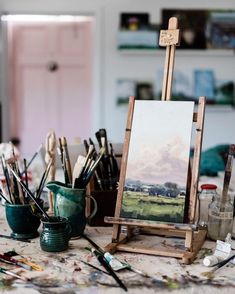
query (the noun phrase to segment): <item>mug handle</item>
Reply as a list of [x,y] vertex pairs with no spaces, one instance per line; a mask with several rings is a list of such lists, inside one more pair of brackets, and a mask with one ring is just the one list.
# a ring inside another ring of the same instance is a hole
[[72,229],[72,227],[70,222],[69,219],[66,225],[66,230],[68,233],[68,239],[72,238],[71,237]]
[[94,204],[94,208],[90,215],[88,216],[87,217],[87,221],[89,221],[94,217],[97,212],[98,207],[97,204],[97,203],[93,196],[90,195],[85,197],[92,199]]

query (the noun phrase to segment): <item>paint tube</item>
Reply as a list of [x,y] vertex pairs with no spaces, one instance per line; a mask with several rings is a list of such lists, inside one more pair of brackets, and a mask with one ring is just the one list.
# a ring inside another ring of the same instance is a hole
[[105,258],[108,263],[112,268],[115,271],[117,271],[130,267],[126,264],[121,262],[116,258],[108,252],[105,252],[104,255]]

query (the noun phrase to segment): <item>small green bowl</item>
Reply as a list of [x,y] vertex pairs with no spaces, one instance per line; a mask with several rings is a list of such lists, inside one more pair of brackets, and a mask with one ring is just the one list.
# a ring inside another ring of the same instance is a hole
[[[34,204],[10,204],[6,203],[5,208],[6,217],[8,224],[12,231],[11,236],[16,239],[22,240],[27,239],[31,239],[36,237],[39,235],[37,231],[40,225],[40,218],[36,215],[33,212],[34,208],[36,213],[37,212],[36,208]],[[44,205],[42,199],[40,205]]]

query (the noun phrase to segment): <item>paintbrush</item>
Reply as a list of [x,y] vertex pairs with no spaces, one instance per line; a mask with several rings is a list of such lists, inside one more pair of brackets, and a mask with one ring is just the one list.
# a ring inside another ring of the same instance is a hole
[[[93,163],[89,161],[91,156],[94,151],[94,147],[91,145],[90,147],[89,145],[89,150],[86,156],[85,161],[82,168],[80,173],[78,177],[75,179],[74,183],[74,187],[77,188],[84,188],[87,184],[87,177],[90,172],[91,169],[89,168],[92,164]],[[92,173],[93,175],[93,170]]]
[[58,139],[59,143],[59,149],[57,149],[58,153],[60,156],[61,160],[62,168],[64,172],[64,174],[65,184],[69,184],[69,178],[67,170],[65,166],[65,162],[64,153],[63,149],[62,144],[61,138]]
[[61,137],[61,143],[63,150],[63,152],[64,166],[66,170],[68,175],[69,183],[72,184],[72,172],[70,160],[69,155],[67,143],[67,141],[65,137]]
[[[102,177],[103,179],[103,168],[102,161],[100,161],[94,173],[95,175],[96,180],[99,186],[100,190],[103,190],[103,185],[101,179]],[[89,138],[89,142],[94,148],[93,156],[93,160],[95,160],[97,157],[98,156],[95,148],[95,145],[91,138]]]
[[24,239],[17,239],[11,236],[0,234],[0,238],[12,239],[13,240],[23,242],[30,243],[31,241],[32,240]]
[[34,270],[38,271],[42,271],[45,269],[39,265],[28,260],[23,256],[19,254],[13,250],[11,251],[6,252],[5,251],[4,256],[12,257],[15,256],[19,256],[20,258],[21,259],[16,259],[20,262],[27,265],[33,269]]
[[[117,261],[121,264],[119,265],[118,266],[121,270],[121,265],[123,270],[124,268],[134,272],[141,275],[145,277],[150,277],[149,275],[143,272],[138,269],[135,268],[126,262],[123,262],[114,257]],[[106,259],[106,254],[108,253],[110,257],[113,257],[111,254],[103,250],[101,247],[92,240],[86,235],[85,234],[81,234],[81,236],[85,239],[101,254],[105,257]],[[109,262],[107,259],[107,262]]]
[[20,279],[26,282],[28,282],[31,280],[25,277],[23,277],[15,273],[1,267],[0,268],[0,272],[13,277]]
[[37,192],[36,198],[40,198],[40,196],[45,185],[45,183],[47,179],[50,169],[52,165],[52,161],[53,162],[51,159],[47,166],[45,171],[44,172],[44,173],[40,182]]
[[103,146],[105,149],[105,155],[109,155],[108,143],[106,130],[104,129],[100,129],[99,131],[102,148]]
[[103,158],[105,168],[107,172],[106,179],[108,179],[108,189],[112,190],[112,178],[115,176],[112,173],[112,165],[110,156],[108,147],[108,143],[107,134],[105,129],[100,129],[99,131],[102,145],[105,149],[104,160]]
[[29,167],[32,163],[40,151],[43,145],[44,144],[40,144],[38,148],[32,157],[29,161],[26,167],[28,170]]
[[120,287],[126,291],[128,291],[127,288],[119,278],[107,262],[103,255],[100,254],[97,250],[93,249],[92,248],[92,252],[100,263],[105,269],[114,279],[118,284]]
[[96,270],[108,275],[111,275],[109,273],[91,264],[82,260],[78,260],[81,262],[87,265]]
[[[12,191],[13,191],[12,195],[14,199],[14,203],[17,204],[21,204],[21,201],[19,195],[18,184],[17,180],[14,177],[10,178],[12,179]],[[10,163],[12,164],[8,164],[10,170],[11,172],[11,168],[15,170],[16,168],[14,164],[15,163]],[[17,175],[19,174],[15,171],[17,174]]]
[[88,153],[89,148],[89,144],[88,144],[87,140],[84,140],[83,142],[86,153]]
[[110,152],[111,158],[111,162],[113,173],[116,177],[117,175],[118,177],[119,171],[117,160],[115,156],[113,147],[112,143],[108,144],[110,145]]
[[[21,204],[25,204],[25,199],[21,187],[18,182],[17,182],[15,178],[13,178],[14,189],[14,194],[13,194],[15,198],[16,202],[16,203]],[[12,167],[19,176],[20,178],[21,176],[21,174],[20,174],[18,162],[16,157],[14,149],[14,144],[13,146],[12,142],[9,142],[10,146],[11,146],[12,158],[11,160],[8,160],[9,165],[13,166]]]
[[11,171],[16,179],[20,184],[25,191],[26,191],[28,195],[35,203],[37,207],[42,213],[49,222],[50,220],[50,218],[44,209],[38,204],[37,200],[32,193],[26,186],[22,180],[20,178],[15,172],[14,170],[10,168]]
[[84,163],[85,163],[85,157],[81,155],[79,155],[76,162],[74,166],[73,173],[73,180],[72,187],[74,188],[75,183],[75,179],[79,177],[82,171]]
[[97,159],[95,159],[97,160],[93,162],[89,170],[84,179],[84,186],[86,186],[89,182],[93,174],[101,159],[105,151],[104,148],[101,148],[99,152],[99,155]]
[[2,169],[6,180],[6,184],[9,196],[10,199],[13,204],[14,202],[14,200],[11,193],[10,177],[8,171],[7,167],[5,163],[5,158],[3,154],[0,158],[1,160]]
[[83,169],[81,173],[83,173],[85,170],[87,166],[88,162],[92,155],[94,151],[94,146],[92,145],[90,145],[88,149],[87,156],[86,154],[85,161],[83,167]]
[[232,260],[235,258],[235,254],[226,259],[222,261],[217,263],[218,264],[215,264],[213,269],[211,270],[214,272],[227,264]]
[[12,204],[3,194],[0,190],[0,196],[7,202],[5,203]]
[[3,263],[4,262],[16,265],[23,268],[27,270],[32,270],[32,267],[21,262],[13,258],[6,255],[0,254],[0,259]]
[[228,264],[231,260],[235,258],[235,254],[230,257],[222,261],[217,263],[218,264],[215,264],[213,269],[212,270],[207,272],[203,272],[202,275],[205,276],[210,279],[213,278],[215,272],[219,269]]
[[99,131],[98,130],[95,134],[99,147],[99,148],[103,148],[102,147],[101,139]]
[[[83,175],[86,175],[90,169],[94,161],[93,158],[94,150],[94,146],[92,145],[90,145],[89,148],[87,156],[88,156],[87,161],[86,160],[85,165],[83,171],[82,170]],[[92,150],[91,152],[89,151]]]
[[115,156],[112,144],[110,142],[110,162],[112,174],[112,179],[116,181],[112,182],[112,188],[114,189],[118,188],[115,186],[117,185],[117,181],[119,176],[119,169],[116,157]]
[[24,169],[25,179],[25,183],[28,189],[28,177],[27,168],[28,170],[27,165],[27,161],[24,157],[23,161],[24,163]]

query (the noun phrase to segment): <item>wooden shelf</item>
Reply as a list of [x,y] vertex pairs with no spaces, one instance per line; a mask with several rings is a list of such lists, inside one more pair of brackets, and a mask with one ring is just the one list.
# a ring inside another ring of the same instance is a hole
[[[229,57],[233,57],[235,54],[235,50],[231,49],[215,49],[195,50],[181,49],[177,51],[176,55],[181,56],[198,56],[202,57],[203,56],[207,57],[210,56],[214,57],[216,56]],[[159,49],[118,49],[118,52],[123,55],[149,55],[160,56],[165,55],[165,50]]]

